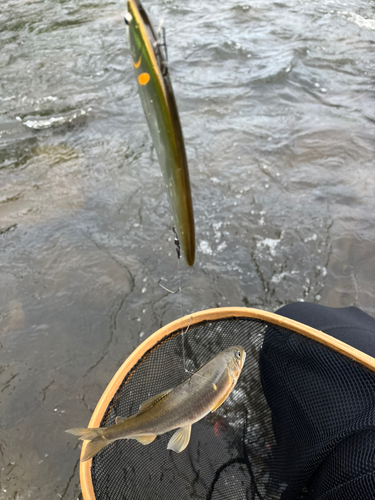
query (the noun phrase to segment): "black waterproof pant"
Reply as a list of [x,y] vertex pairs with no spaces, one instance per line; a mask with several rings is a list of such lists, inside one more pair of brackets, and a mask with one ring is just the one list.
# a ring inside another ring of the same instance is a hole
[[[260,372],[264,393],[271,409],[275,443],[273,447],[269,497],[285,500],[303,499],[316,500],[375,500],[375,373],[328,348],[314,341],[277,327],[268,327],[260,355]],[[375,319],[355,307],[336,309],[305,303],[294,303],[279,309],[277,313],[323,331],[368,354],[375,357]]]

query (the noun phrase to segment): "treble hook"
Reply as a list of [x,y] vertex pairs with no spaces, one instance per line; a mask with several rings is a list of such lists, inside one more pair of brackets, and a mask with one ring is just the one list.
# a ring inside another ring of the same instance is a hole
[[174,243],[176,247],[177,257],[179,260],[181,257],[181,251],[180,244],[177,233],[175,226],[173,228],[174,235],[175,233]]
[[179,287],[176,291],[172,291],[167,288],[163,285],[162,286],[161,281],[168,281],[162,278],[160,278],[158,282],[158,285],[162,288],[168,292],[172,294],[175,294],[179,292],[180,290],[181,292],[181,288]]
[[[158,39],[154,45],[157,58],[162,75],[165,76],[168,74],[168,57],[166,40],[165,29],[162,25],[163,21],[161,19],[157,33]],[[160,49],[164,48],[164,52]]]

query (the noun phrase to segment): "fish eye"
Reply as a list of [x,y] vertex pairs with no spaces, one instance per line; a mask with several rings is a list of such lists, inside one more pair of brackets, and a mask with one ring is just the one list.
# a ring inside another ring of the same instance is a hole
[[132,15],[128,12],[127,12],[124,17],[124,20],[126,25],[130,25],[130,24],[132,20]]
[[236,358],[240,360],[241,358],[241,354],[239,350],[236,350],[235,353]]

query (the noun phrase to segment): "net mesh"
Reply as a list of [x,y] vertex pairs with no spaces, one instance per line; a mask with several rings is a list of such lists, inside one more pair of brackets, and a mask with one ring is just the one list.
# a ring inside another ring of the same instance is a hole
[[[160,436],[150,445],[144,446],[133,440],[119,440],[109,445],[93,458],[91,473],[96,500],[175,499],[229,500],[266,499],[324,499],[375,498],[375,374],[359,364],[312,340],[286,329],[253,318],[229,318],[191,325],[184,337],[186,369],[195,371],[220,351],[233,345],[242,345],[247,353],[245,365],[234,391],[219,409],[193,425],[190,444],[180,455],[166,449],[172,433]],[[116,416],[127,417],[137,412],[140,404],[151,396],[178,384],[186,378],[182,360],[182,343],[181,330],[177,330],[154,345],[125,376],[102,418],[101,426],[114,425]]]

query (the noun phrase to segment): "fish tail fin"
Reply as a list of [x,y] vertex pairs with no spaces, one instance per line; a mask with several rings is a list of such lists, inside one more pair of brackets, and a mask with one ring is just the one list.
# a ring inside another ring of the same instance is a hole
[[95,439],[104,435],[104,429],[100,428],[72,428],[65,431],[66,432],[75,436],[82,440],[86,440],[90,441]]
[[76,436],[80,439],[89,442],[84,444],[84,452],[82,456],[80,461],[83,462],[90,459],[95,455],[103,448],[113,441],[105,438],[105,428],[73,428],[65,431],[66,432]]
[[85,447],[84,452],[80,460],[80,462],[84,462],[90,459],[98,453],[106,446],[112,442],[113,441],[106,440],[103,436],[99,436],[94,439],[85,445],[84,444]]

